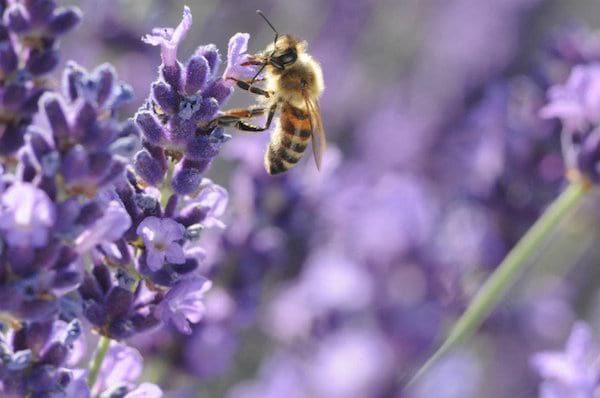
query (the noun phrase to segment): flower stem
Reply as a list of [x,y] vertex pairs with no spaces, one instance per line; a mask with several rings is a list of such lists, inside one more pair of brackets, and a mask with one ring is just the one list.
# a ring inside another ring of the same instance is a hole
[[88,376],[88,385],[91,390],[96,382],[103,362],[105,358],[109,348],[111,340],[107,337],[101,336],[99,341],[95,355],[90,364],[90,368]]
[[466,338],[471,336],[496,306],[523,270],[529,258],[536,252],[540,245],[554,230],[559,223],[581,200],[588,188],[580,183],[572,183],[547,209],[544,213],[513,248],[501,263],[485,282],[473,299],[463,314],[455,323],[443,343],[410,380],[408,384],[412,384],[424,374],[442,357]]

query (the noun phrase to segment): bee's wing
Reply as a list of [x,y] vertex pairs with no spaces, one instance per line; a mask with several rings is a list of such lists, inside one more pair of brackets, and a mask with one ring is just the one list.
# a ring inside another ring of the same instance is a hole
[[309,116],[309,120],[311,125],[312,139],[312,147],[317,169],[320,170],[322,161],[323,155],[326,150],[327,144],[326,138],[322,122],[320,108],[318,101],[312,98],[303,89],[303,94]]

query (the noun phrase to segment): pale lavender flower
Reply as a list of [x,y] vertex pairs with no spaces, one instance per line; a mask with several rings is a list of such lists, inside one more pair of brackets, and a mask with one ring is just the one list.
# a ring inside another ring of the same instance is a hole
[[136,380],[140,377],[143,367],[143,359],[139,351],[134,348],[116,342],[112,342],[100,370],[99,375],[93,390],[95,397],[99,393],[104,392],[107,396],[111,396],[109,392],[115,391],[124,392],[123,397],[130,398],[158,398],[162,397],[162,391],[155,385],[148,383],[143,383],[136,387]]
[[233,87],[235,84],[235,80],[230,79],[233,78],[240,80],[248,80],[254,78],[258,68],[242,64],[250,59],[247,53],[248,42],[250,37],[249,33],[237,33],[229,40],[228,47],[228,56],[226,69],[223,74],[223,78],[228,86]]
[[549,104],[544,107],[540,110],[540,115],[545,118],[559,118],[567,131],[575,131],[595,126],[600,120],[600,63],[591,63],[593,64],[581,65],[574,67],[567,81],[564,85],[559,85],[552,87],[549,91]]
[[212,284],[208,279],[200,278],[185,280],[181,281],[166,294],[163,300],[155,309],[155,316],[164,322],[172,321],[176,328],[181,332],[185,334],[191,334],[192,331],[189,323],[196,323],[200,321],[204,315],[205,309],[203,302],[204,294],[211,288]]
[[564,351],[552,351],[537,353],[531,358],[531,364],[544,380],[540,387],[540,398],[564,398],[568,397],[587,398],[594,398],[599,391],[598,385],[600,373],[597,353],[593,352],[592,332],[589,326],[582,322],[577,322],[574,326]]
[[179,45],[183,40],[192,24],[192,16],[190,8],[185,5],[182,20],[176,28],[155,28],[152,30],[152,34],[145,35],[142,39],[144,42],[152,45],[161,47],[161,57],[164,65],[168,67],[173,66],[177,63],[177,50]]
[[141,383],[138,387],[126,394],[123,398],[159,398],[163,397],[163,393],[161,389],[157,385],[150,383]]
[[174,264],[181,264],[185,262],[185,255],[180,243],[176,242],[184,238],[185,230],[184,226],[169,218],[160,218],[152,216],[143,220],[139,225],[137,229],[137,233],[144,241],[147,252],[147,263],[149,268],[153,271],[159,270],[167,261]]
[[131,226],[131,218],[120,202],[112,199],[107,205],[103,216],[87,229],[79,235],[75,242],[78,253],[85,253],[97,245],[102,245],[104,249],[109,249],[112,245],[114,241],[118,240]]
[[200,187],[200,191],[196,197],[188,197],[183,208],[181,210],[177,220],[186,226],[196,223],[200,223],[205,227],[215,227],[224,228],[225,224],[219,219],[224,213],[228,202],[228,193],[224,188],[205,178]]
[[15,183],[4,192],[0,198],[0,230],[4,232],[5,240],[11,245],[18,247],[43,247],[47,243],[50,229],[54,224],[56,220],[56,211],[54,205],[46,193],[29,183]]

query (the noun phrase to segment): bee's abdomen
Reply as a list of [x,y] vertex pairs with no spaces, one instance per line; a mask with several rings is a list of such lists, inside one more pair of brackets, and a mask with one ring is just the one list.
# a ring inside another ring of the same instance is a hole
[[279,123],[265,154],[265,166],[268,173],[272,175],[281,173],[287,171],[300,161],[310,140],[312,132],[308,114],[303,110],[286,103],[282,107]]

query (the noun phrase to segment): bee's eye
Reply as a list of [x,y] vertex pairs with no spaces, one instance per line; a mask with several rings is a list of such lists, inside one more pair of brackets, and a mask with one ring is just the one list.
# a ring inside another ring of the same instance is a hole
[[283,54],[278,57],[277,57],[279,62],[285,65],[290,64],[295,62],[297,58],[297,55],[295,51],[290,49],[290,50],[285,51]]

